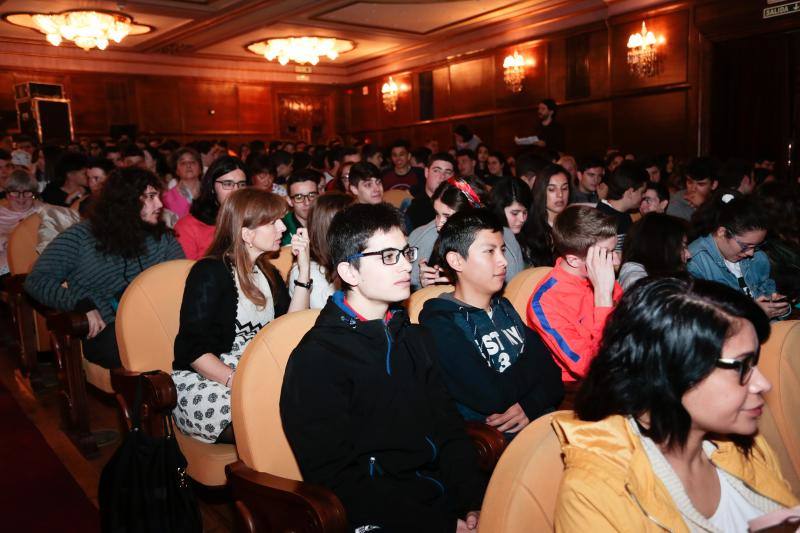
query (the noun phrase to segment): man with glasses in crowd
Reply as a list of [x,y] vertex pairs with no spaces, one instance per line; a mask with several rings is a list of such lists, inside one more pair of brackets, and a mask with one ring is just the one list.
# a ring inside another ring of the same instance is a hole
[[432,221],[436,214],[433,205],[432,197],[439,185],[454,176],[455,170],[455,162],[450,154],[444,152],[435,154],[430,157],[428,166],[424,170],[425,176],[424,187],[412,189],[414,197],[406,210],[407,228],[409,232]]
[[417,257],[417,249],[408,246],[400,213],[388,204],[357,204],[335,215],[328,232],[331,261],[329,267],[344,288],[331,297],[316,322],[290,356],[285,372],[280,404],[283,426],[305,481],[331,488],[343,505],[352,529],[358,532],[374,531],[464,532],[475,529],[486,480],[478,469],[476,451],[464,428],[464,424],[433,363],[433,341],[419,325],[411,325],[399,303],[409,297],[411,264]]
[[291,243],[292,236],[296,233],[298,228],[306,227],[309,214],[319,194],[318,185],[323,176],[319,172],[311,169],[307,169],[292,173],[287,182],[287,201],[291,210],[282,218],[286,228],[282,238],[282,245],[287,245]]

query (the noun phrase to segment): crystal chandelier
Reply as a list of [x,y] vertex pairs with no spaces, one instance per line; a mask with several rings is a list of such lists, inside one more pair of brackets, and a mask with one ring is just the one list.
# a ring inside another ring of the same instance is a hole
[[64,40],[72,41],[77,46],[87,51],[93,48],[104,50],[111,41],[119,43],[128,35],[141,35],[149,32],[153,29],[148,26],[134,23],[131,17],[119,12],[113,12],[89,10],[69,10],[58,13],[13,13],[4,17],[7,22],[36,30],[45,35],[48,42],[55,46],[59,46]]
[[651,77],[657,74],[658,68],[658,52],[657,47],[665,42],[664,37],[660,35],[657,39],[653,32],[647,30],[645,22],[643,22],[641,32],[630,35],[627,45],[628,49],[627,62],[632,73],[641,78]]
[[399,88],[398,86],[391,76],[390,76],[388,81],[384,83],[381,90],[383,105],[388,112],[395,112],[397,108],[397,103],[399,95]]
[[329,37],[306,37],[297,37],[275,38],[249,44],[246,48],[250,51],[259,55],[263,55],[268,61],[274,61],[276,58],[281,65],[286,65],[290,60],[301,65],[307,64],[317,65],[321,57],[326,57],[331,60],[337,59],[340,54],[352,50],[355,46],[353,41]]
[[514,93],[520,93],[523,89],[523,82],[525,78],[525,69],[526,59],[515,50],[513,54],[505,57],[503,62],[504,76],[504,81],[509,90]]

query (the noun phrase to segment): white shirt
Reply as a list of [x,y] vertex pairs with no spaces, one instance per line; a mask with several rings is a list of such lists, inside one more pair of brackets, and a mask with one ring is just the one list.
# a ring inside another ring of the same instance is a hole
[[[334,285],[328,282],[325,276],[325,268],[312,260],[310,263],[310,277],[313,281],[310,297],[310,309],[322,309],[325,305],[328,299],[335,291]],[[288,286],[290,297],[293,297],[295,289],[294,281],[298,279],[299,273],[298,265],[295,262],[290,271]]]
[[740,262],[731,262],[723,258],[723,260],[727,268],[737,279],[742,289],[748,296],[753,296],[750,288],[745,285]]
[[748,533],[748,521],[752,520],[764,514],[764,513],[752,505],[741,495],[735,490],[727,480],[725,475],[717,469],[721,492],[718,506],[716,512],[708,519],[717,529],[726,533]]

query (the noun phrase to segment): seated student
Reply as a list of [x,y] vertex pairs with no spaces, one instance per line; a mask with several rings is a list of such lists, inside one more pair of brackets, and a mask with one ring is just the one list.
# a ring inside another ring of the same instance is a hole
[[348,180],[348,187],[349,191],[356,199],[357,203],[366,204],[377,204],[383,202],[383,193],[384,189],[378,168],[370,163],[355,163],[350,169]]
[[665,185],[659,182],[655,182],[649,181],[643,194],[639,209],[639,213],[643,216],[649,213],[665,213],[669,203],[669,192]]
[[686,170],[685,188],[672,194],[666,213],[690,221],[694,212],[708,201],[719,184],[714,162],[708,157],[693,158]]
[[442,378],[465,420],[483,422],[513,436],[533,420],[557,407],[563,396],[561,373],[539,336],[525,325],[509,301],[500,295],[504,284],[507,261],[504,255],[503,226],[488,209],[469,209],[452,215],[439,233],[435,253],[444,260],[443,267],[448,276],[455,280],[455,291],[427,301],[420,315],[420,324],[427,329],[435,341],[435,354],[442,372]]
[[413,199],[406,209],[407,226],[410,231],[426,224],[436,217],[432,198],[434,193],[441,183],[453,177],[455,165],[453,158],[447,152],[442,152],[430,156],[428,165],[424,168],[425,178],[424,187],[418,187],[412,188]]
[[88,318],[89,333],[82,346],[87,359],[107,368],[115,368],[120,366],[114,323],[117,306],[124,290],[140,272],[158,263],[184,257],[183,251],[172,233],[161,220],[162,206],[159,196],[161,183],[155,174],[137,167],[116,169],[108,179],[87,220],[74,225],[57,236],[44,250],[25,281],[25,290],[37,301],[59,310],[85,312]]
[[0,204],[0,276],[9,273],[7,254],[8,239],[11,233],[20,222],[31,215],[41,210],[41,204],[36,199],[36,194],[38,190],[38,185],[34,177],[24,170],[14,170],[5,183],[6,205]]
[[605,172],[605,165],[602,159],[594,157],[588,157],[580,159],[577,171],[577,178],[574,182],[575,186],[571,190],[569,201],[570,204],[581,203],[585,203],[596,205],[600,200],[596,189],[603,179]]
[[407,189],[418,187],[424,183],[424,173],[422,169],[411,165],[410,144],[405,140],[396,140],[390,147],[390,154],[391,166],[385,170],[380,176],[385,189],[403,188]]
[[474,151],[469,149],[459,149],[456,153],[456,160],[458,169],[458,176],[463,178],[476,175],[477,157]]
[[214,240],[205,257],[193,265],[187,278],[181,306],[179,331],[176,337],[172,377],[177,389],[178,401],[174,411],[175,422],[184,433],[204,442],[233,442],[230,406],[230,391],[238,362],[248,343],[266,323],[285,313],[308,308],[310,284],[308,242],[303,229],[293,237],[292,246],[300,271],[298,278],[301,287],[290,300],[286,287],[279,273],[268,261],[266,253],[278,250],[284,226],[280,219],[286,209],[286,201],[281,197],[259,189],[249,188],[234,192],[221,206]]
[[686,274],[686,264],[690,257],[688,246],[687,225],[684,220],[661,213],[651,212],[632,225],[624,243],[618,281],[623,290],[628,290],[637,280],[650,276],[669,276],[678,277]]
[[556,219],[553,229],[554,244],[558,257],[552,270],[534,289],[527,311],[528,324],[541,335],[562,370],[562,380],[566,382],[579,381],[585,376],[599,346],[606,319],[621,296],[622,290],[615,280],[614,268],[620,262],[615,251],[616,239],[616,220],[594,208],[586,206],[569,206]]
[[526,264],[537,267],[542,266],[553,266],[555,262],[555,253],[552,234],[552,228],[558,215],[567,207],[570,194],[570,179],[567,171],[559,165],[549,164],[540,170],[537,178],[533,183],[531,204],[529,214],[519,235],[522,241],[522,249]]
[[776,281],[776,291],[787,296],[790,301],[797,301],[800,297],[800,197],[797,193],[793,194],[787,194],[787,184],[780,182],[768,182],[759,187],[757,191],[757,198],[767,219],[768,235],[764,244],[764,250],[770,261],[770,267],[771,277]]
[[307,227],[309,214],[319,195],[319,184],[323,177],[319,172],[311,169],[306,169],[292,173],[287,181],[286,186],[288,193],[286,197],[290,210],[282,219],[286,227],[281,244],[286,245],[290,243],[292,237],[299,228]]
[[329,487],[343,503],[351,527],[359,531],[391,531],[448,532],[474,530],[486,481],[477,468],[475,450],[464,429],[464,423],[446,391],[433,362],[432,340],[421,326],[410,324],[402,308],[389,309],[409,296],[411,263],[417,258],[416,249],[408,246],[400,213],[390,205],[354,205],[335,216],[328,233],[332,266],[344,288],[329,300],[315,324],[293,352],[286,367],[280,405],[283,426],[305,481]]
[[[93,203],[99,196],[103,186],[111,172],[117,167],[109,160],[104,158],[89,158],[87,165],[87,185],[89,190],[89,194],[77,200],[77,206],[82,218],[86,218]],[[73,202],[72,206],[75,206],[75,202]]]
[[740,291],[755,299],[757,303],[770,318],[778,318],[790,313],[791,307],[785,296],[776,293],[776,285],[770,274],[770,262],[766,254],[760,249],[767,235],[767,220],[764,212],[754,199],[727,193],[718,196],[712,203],[713,221],[710,232],[689,244],[691,258],[687,264],[689,273],[694,277],[718,282]]
[[253,186],[260,189],[282,196],[286,196],[286,188],[282,185],[275,183],[276,168],[274,166],[270,156],[264,153],[259,153],[248,158],[247,163]]
[[204,256],[214,237],[216,220],[220,206],[234,191],[249,185],[244,164],[237,158],[230,156],[222,156],[212,163],[202,178],[200,196],[190,205],[190,213],[179,220],[175,226],[175,233],[188,259],[197,260]]
[[757,367],[760,345],[769,335],[769,322],[763,312],[741,293],[715,283],[666,278],[649,280],[626,294],[610,319],[599,352],[576,399],[575,415],[559,415],[553,423],[565,456],[565,472],[559,488],[554,517],[555,531],[665,531],[748,532],[747,522],[766,513],[800,504],[781,474],[777,457],[758,430],[765,394],[772,386]]
[[[412,265],[412,289],[416,289],[439,283],[449,283],[450,281],[442,272],[442,266],[438,264],[441,259],[432,254],[440,229],[451,215],[469,207],[475,208],[482,207],[488,196],[483,187],[482,181],[475,177],[465,179],[459,178],[451,178],[438,186],[432,197],[436,217],[431,222],[414,230],[409,237],[410,245],[418,248],[420,260]],[[509,228],[503,228],[503,236],[506,248],[505,255],[508,262],[506,273],[506,281],[510,281],[514,276],[525,268],[522,251],[516,237]]]
[[71,152],[64,152],[59,158],[55,167],[55,179],[47,184],[41,195],[41,200],[52,205],[68,207],[75,201],[80,199],[88,194],[87,186],[87,170],[88,160],[83,154]]
[[621,252],[625,236],[633,221],[628,211],[639,209],[648,179],[648,173],[636,163],[632,161],[623,161],[609,177],[607,181],[608,189],[607,196],[596,205],[599,210],[613,217],[617,224],[617,243],[616,250]]
[[203,167],[200,154],[192,148],[184,147],[175,151],[173,155],[172,166],[175,170],[176,184],[162,195],[164,207],[177,215],[179,219],[189,214],[191,203],[200,196],[202,171]]
[[[354,197],[338,192],[331,192],[322,195],[317,199],[308,216],[308,234],[310,245],[310,278],[313,284],[310,290],[310,309],[320,309],[324,307],[328,299],[336,290],[333,283],[334,275],[326,267],[330,262],[330,255],[327,237],[327,233],[333,218],[336,214],[354,203]],[[293,296],[299,273],[299,266],[295,263],[290,271],[288,286],[290,296]]]

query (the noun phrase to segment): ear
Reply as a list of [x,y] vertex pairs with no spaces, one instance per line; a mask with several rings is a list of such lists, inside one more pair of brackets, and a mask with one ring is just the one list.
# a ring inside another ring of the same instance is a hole
[[712,183],[711,190],[716,190],[719,184],[720,183],[716,180],[715,179]]
[[623,195],[623,198],[628,199],[630,199],[633,194],[635,193],[635,189],[632,187],[627,189],[626,189]]
[[424,176],[426,180],[428,179],[429,175],[429,169],[426,165],[424,168]]
[[287,192],[286,200],[289,206],[293,209],[294,205],[293,201]]
[[354,196],[358,196],[358,190],[357,186],[350,184],[349,187],[349,189],[352,195]]
[[667,199],[662,201],[659,204],[661,210],[665,211],[668,206],[669,202],[669,200]]
[[726,228],[722,227],[718,227],[714,232],[715,236],[721,239],[726,239],[727,237],[727,232]]
[[361,276],[356,267],[349,262],[341,262],[337,264],[337,272],[342,281],[353,287],[357,286],[361,280]]
[[248,244],[252,244],[252,240],[254,239],[254,232],[253,230],[249,228],[244,227],[242,228],[241,229],[241,236],[243,241]]
[[445,256],[445,260],[451,269],[458,273],[462,272],[466,261],[461,255],[454,251],[449,251]]
[[585,260],[573,254],[565,254],[564,259],[570,267],[575,268],[580,268]]

